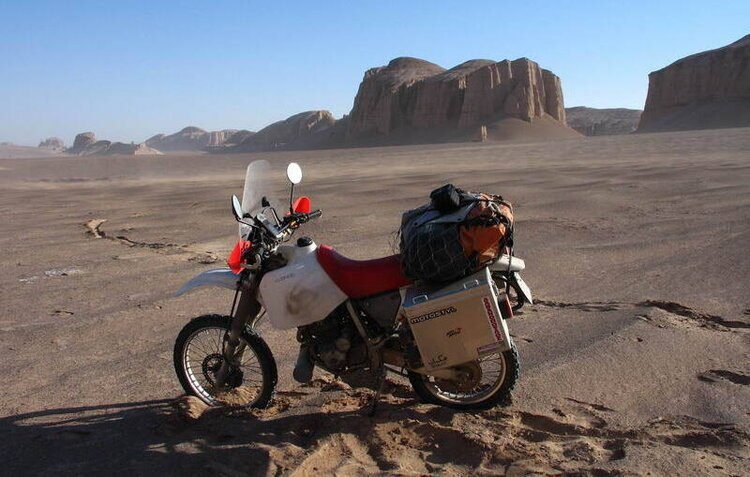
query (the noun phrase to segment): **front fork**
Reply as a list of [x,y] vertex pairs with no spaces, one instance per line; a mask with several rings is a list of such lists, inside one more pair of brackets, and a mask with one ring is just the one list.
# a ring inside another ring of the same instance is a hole
[[262,307],[258,299],[258,289],[256,281],[251,279],[251,283],[244,286],[241,284],[236,291],[235,300],[236,305],[233,310],[230,330],[223,344],[223,360],[220,368],[215,376],[216,386],[220,388],[224,386],[226,380],[232,367],[237,365],[244,352],[244,345],[241,340],[242,334],[249,323],[254,327],[256,321],[260,319],[262,315]]

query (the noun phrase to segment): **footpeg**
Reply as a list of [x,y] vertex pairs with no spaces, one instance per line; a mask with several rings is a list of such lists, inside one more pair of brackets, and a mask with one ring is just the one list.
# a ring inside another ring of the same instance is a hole
[[293,372],[293,378],[298,382],[304,384],[310,382],[312,378],[315,365],[311,359],[308,346],[304,345],[301,345],[297,360]]

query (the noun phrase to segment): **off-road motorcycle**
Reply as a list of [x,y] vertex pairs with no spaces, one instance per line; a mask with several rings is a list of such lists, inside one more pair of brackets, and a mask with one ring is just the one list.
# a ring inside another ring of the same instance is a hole
[[227,260],[229,267],[202,272],[179,289],[178,296],[201,287],[212,286],[235,290],[230,315],[211,314],[192,319],[179,334],[174,347],[174,367],[186,392],[214,405],[221,393],[241,388],[247,392],[249,406],[263,408],[271,401],[277,381],[277,367],[273,354],[259,333],[259,323],[267,317],[272,327],[283,330],[296,329],[299,352],[293,375],[298,382],[310,382],[315,367],[354,382],[366,382],[377,391],[373,400],[373,413],[388,371],[406,377],[421,400],[458,409],[485,409],[507,400],[520,372],[518,354],[505,322],[526,303],[532,303],[531,292],[518,273],[525,268],[523,260],[504,254],[491,265],[450,285],[437,287],[413,282],[404,276],[398,255],[363,261],[348,259],[326,245],[318,246],[307,236],[288,243],[303,224],[322,215],[320,210],[312,211],[309,197],[294,198],[294,188],[302,179],[300,165],[289,163],[286,174],[291,186],[288,210],[279,211],[270,203],[270,186],[275,178],[270,163],[256,160],[247,167],[242,201],[232,196],[232,212],[240,227],[240,238]]

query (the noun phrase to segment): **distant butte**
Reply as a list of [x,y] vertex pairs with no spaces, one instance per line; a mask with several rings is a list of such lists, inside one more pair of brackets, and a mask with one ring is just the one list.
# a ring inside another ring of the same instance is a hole
[[84,132],[76,136],[72,147],[64,151],[69,154],[84,156],[99,155],[158,155],[163,153],[148,146],[144,143],[137,144],[133,143],[114,142],[106,140],[97,140],[94,132]]
[[328,133],[334,130],[334,126],[337,122],[329,111],[321,110],[314,110],[299,113],[269,125],[254,134],[247,135],[243,140],[234,147],[230,146],[227,150],[234,151],[268,151],[280,149],[306,149],[319,147],[327,145],[332,146]]
[[223,146],[227,141],[231,137],[239,131],[232,129],[228,129],[216,131],[206,131],[200,128],[192,126],[188,126],[176,133],[170,135],[158,134],[146,140],[145,144],[160,151],[169,152],[184,152],[201,151],[211,148]]
[[[406,139],[410,133],[427,138],[432,130],[435,140],[446,133],[450,136],[462,132],[474,137],[481,126],[488,126],[490,140],[495,136],[502,136],[502,121],[516,120],[510,123],[521,133],[530,132],[533,125],[544,125],[544,135],[575,137],[577,133],[567,128],[561,83],[558,77],[527,58],[511,61],[471,60],[447,70],[437,65],[420,59],[403,57],[394,59],[386,66],[371,69],[366,72],[355,99],[353,108],[348,118],[347,135],[348,140],[401,134]],[[523,127],[517,120],[527,124]]]

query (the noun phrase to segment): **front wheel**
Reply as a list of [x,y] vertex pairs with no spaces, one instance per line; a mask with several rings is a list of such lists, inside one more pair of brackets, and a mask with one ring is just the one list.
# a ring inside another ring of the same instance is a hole
[[475,383],[470,389],[466,387],[430,376],[410,371],[408,376],[413,389],[423,402],[440,405],[461,410],[477,410],[488,409],[509,401],[512,390],[519,376],[520,366],[517,349],[513,344],[511,349],[506,351],[489,355],[467,365],[462,366],[467,374],[474,374],[473,379]]
[[272,398],[277,379],[277,367],[270,350],[264,340],[259,336],[247,330],[242,334],[235,358],[236,365],[231,366],[225,384],[222,388],[215,387],[215,378],[224,361],[223,349],[231,327],[232,317],[217,315],[206,315],[192,319],[180,332],[174,346],[174,365],[179,380],[186,393],[196,396],[209,405],[213,405],[230,395],[242,397],[242,404],[249,407],[262,408],[266,407]]

